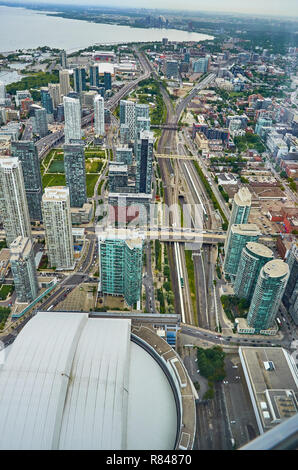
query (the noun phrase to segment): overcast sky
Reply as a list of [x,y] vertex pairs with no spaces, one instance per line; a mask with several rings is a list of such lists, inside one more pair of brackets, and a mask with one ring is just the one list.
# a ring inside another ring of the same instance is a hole
[[[195,10],[249,13],[266,14],[271,15],[298,16],[298,0],[207,0],[145,0],[102,0],[40,0],[35,2],[34,0],[28,0],[28,3],[41,3],[85,5],[110,6],[126,6],[150,8],[182,9]],[[20,1],[20,3],[27,3],[26,0]]]

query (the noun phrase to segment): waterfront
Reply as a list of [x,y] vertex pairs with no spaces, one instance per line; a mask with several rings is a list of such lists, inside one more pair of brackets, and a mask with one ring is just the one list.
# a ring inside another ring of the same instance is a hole
[[0,6],[0,52],[6,52],[20,49],[35,48],[42,46],[48,46],[54,48],[63,48],[69,51],[85,48],[92,45],[104,43],[115,43],[136,42],[159,41],[166,36],[169,40],[182,41],[199,41],[212,39],[212,36],[171,29],[151,29],[133,28],[126,26],[111,25],[95,23],[49,16],[42,12],[35,11],[22,8],[16,8]]

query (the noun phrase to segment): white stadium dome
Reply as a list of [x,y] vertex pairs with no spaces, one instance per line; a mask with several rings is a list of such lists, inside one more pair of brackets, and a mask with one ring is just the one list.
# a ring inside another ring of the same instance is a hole
[[108,450],[135,449],[174,449],[177,443],[179,415],[173,385],[157,360],[139,343],[133,340],[131,332],[131,319],[112,319],[88,318],[88,313],[72,313],[40,312],[29,321],[15,340],[4,364],[0,366],[0,449],[104,449]]

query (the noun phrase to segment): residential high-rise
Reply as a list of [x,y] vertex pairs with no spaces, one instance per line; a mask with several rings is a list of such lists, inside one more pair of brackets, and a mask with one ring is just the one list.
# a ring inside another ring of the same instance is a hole
[[116,161],[120,163],[121,162],[127,165],[131,165],[132,163],[132,149],[127,147],[117,147],[116,150]]
[[129,126],[125,124],[121,124],[120,127],[120,141],[121,145],[127,145],[129,142],[129,134],[130,136]]
[[233,224],[245,224],[247,223],[251,207],[251,194],[246,187],[241,187],[234,197],[232,208],[231,216],[230,217],[229,224],[227,232],[227,236],[225,246],[226,250],[226,246],[230,229]]
[[74,86],[75,92],[80,93],[81,93],[86,90],[86,72],[84,68],[83,67],[79,67],[74,69]]
[[112,88],[112,78],[111,73],[107,72],[104,72],[104,87],[105,91],[113,89]]
[[242,250],[234,285],[234,292],[237,297],[246,299],[250,301],[253,295],[256,283],[261,269],[266,263],[274,258],[272,250],[264,245],[256,242],[249,242]]
[[67,69],[67,55],[65,50],[62,50],[60,53],[60,63],[63,69]]
[[46,187],[42,199],[42,203],[43,219],[45,231],[46,246],[48,257],[51,267],[55,267],[57,269],[73,270],[75,265],[74,258],[74,251],[72,229],[70,209],[70,204],[69,189],[65,187]]
[[142,280],[142,260],[143,242],[140,238],[126,240],[124,239],[115,239],[106,235],[106,238],[99,240],[100,276],[100,289],[104,294],[124,296],[126,303],[130,306],[134,306],[140,299]]
[[49,83],[48,86],[49,93],[52,99],[53,107],[54,108],[56,109],[61,102],[61,95],[60,84],[58,83]]
[[149,106],[150,105],[145,104],[141,104],[137,103],[135,106],[135,116],[136,122],[138,118],[145,118],[150,119]]
[[49,133],[48,129],[47,112],[45,108],[36,108],[34,112],[35,124],[37,133],[40,137],[41,138],[45,137]]
[[42,192],[42,182],[37,147],[33,141],[28,141],[22,140],[20,141],[13,141],[11,144],[11,149],[13,157],[17,157],[21,163],[28,206],[30,217],[33,220],[42,220],[41,204]]
[[61,96],[67,96],[69,93],[71,89],[70,84],[70,78],[69,71],[67,70],[62,70],[60,71],[59,72],[59,80]]
[[0,182],[1,194],[0,203],[1,215],[6,236],[6,240],[8,246],[19,236],[31,238],[31,230],[29,212],[28,208],[21,162],[16,157],[3,157],[0,158]]
[[45,87],[41,87],[40,91],[41,97],[41,103],[43,108],[45,109],[47,114],[53,114],[53,103],[52,98],[49,91],[49,88]]
[[104,100],[100,95],[96,95],[94,99],[94,131],[95,135],[102,136],[103,136],[105,132],[104,113]]
[[137,165],[136,184],[137,192],[142,193],[151,194],[152,167],[154,137],[152,132],[146,131],[141,131],[139,139],[137,143],[137,151],[136,155],[137,159]]
[[3,102],[6,98],[6,87],[4,83],[2,82],[0,82],[0,102]]
[[231,226],[231,228],[228,237],[225,253],[225,257],[223,269],[225,276],[229,277],[232,282],[234,281],[237,273],[238,268],[242,250],[248,242],[257,242],[261,234],[256,224],[235,224]]
[[289,278],[283,297],[283,303],[291,315],[295,324],[298,325],[298,243],[294,242],[288,255],[286,261],[289,267],[290,275],[289,273]]
[[166,74],[167,78],[171,79],[172,78],[178,78],[179,69],[178,64],[179,63],[175,60],[169,60],[167,61],[166,62]]
[[70,207],[81,207],[87,202],[86,179],[84,144],[82,141],[78,141],[77,143],[73,141],[72,143],[64,145],[64,165],[66,181],[66,185],[69,189],[70,201]]
[[133,101],[125,100],[121,100],[120,103],[120,125],[122,124],[126,124],[129,128],[129,138],[130,140],[134,139],[135,135],[135,104]]
[[109,191],[113,193],[118,192],[122,192],[122,188],[127,188],[128,184],[128,170],[127,165],[121,162],[121,163],[117,162],[113,162],[109,164],[108,183],[109,181]]
[[18,236],[10,245],[10,260],[11,270],[13,277],[18,302],[24,302],[28,303],[33,301],[37,297],[39,288],[38,287],[37,274],[32,243],[30,238]]
[[274,259],[265,264],[262,268],[259,275],[251,302],[247,318],[247,322],[250,327],[254,328],[257,333],[273,326],[288,279],[289,275],[289,265],[283,261],[278,259]]
[[74,98],[64,97],[63,100],[64,107],[65,125],[64,131],[65,135],[65,142],[66,144],[70,143],[71,139],[77,139],[75,140],[81,139],[81,107],[79,99]]
[[206,58],[200,58],[197,60],[193,62],[193,71],[196,73],[206,73],[208,70],[209,61],[209,57],[204,57]]
[[139,138],[140,140],[140,135],[142,131],[150,131],[150,127],[151,123],[149,118],[142,117],[138,117],[136,120],[135,129],[135,139],[134,146],[135,156],[137,153],[137,145]]
[[94,86],[95,87],[99,86],[99,72],[98,65],[90,65],[89,68],[89,78],[90,86]]

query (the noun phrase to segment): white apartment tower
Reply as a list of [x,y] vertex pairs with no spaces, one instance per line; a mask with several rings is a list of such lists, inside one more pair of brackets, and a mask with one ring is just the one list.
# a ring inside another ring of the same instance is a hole
[[62,96],[67,96],[71,89],[70,84],[70,80],[69,71],[67,70],[62,70],[60,71],[59,72],[59,76],[60,92]]
[[23,173],[21,163],[16,157],[12,157],[0,156],[0,210],[8,246],[19,236],[31,238],[31,230],[30,219],[24,183]]
[[58,269],[73,270],[75,265],[74,258],[74,253],[72,229],[70,209],[70,202],[69,189],[65,187],[60,187],[47,187],[42,198],[42,208],[45,231],[46,246],[49,260],[51,267],[55,267]]
[[99,135],[100,136],[104,135],[105,131],[104,124],[104,100],[102,96],[98,95],[94,97],[94,131],[95,135]]
[[54,109],[55,108],[58,108],[57,107],[61,102],[61,95],[60,84],[56,83],[49,83],[48,86],[49,93],[52,99]]
[[64,107],[65,125],[64,131],[65,135],[65,143],[69,145],[71,139],[81,139],[81,107],[79,99],[67,97],[64,97],[63,100]]

